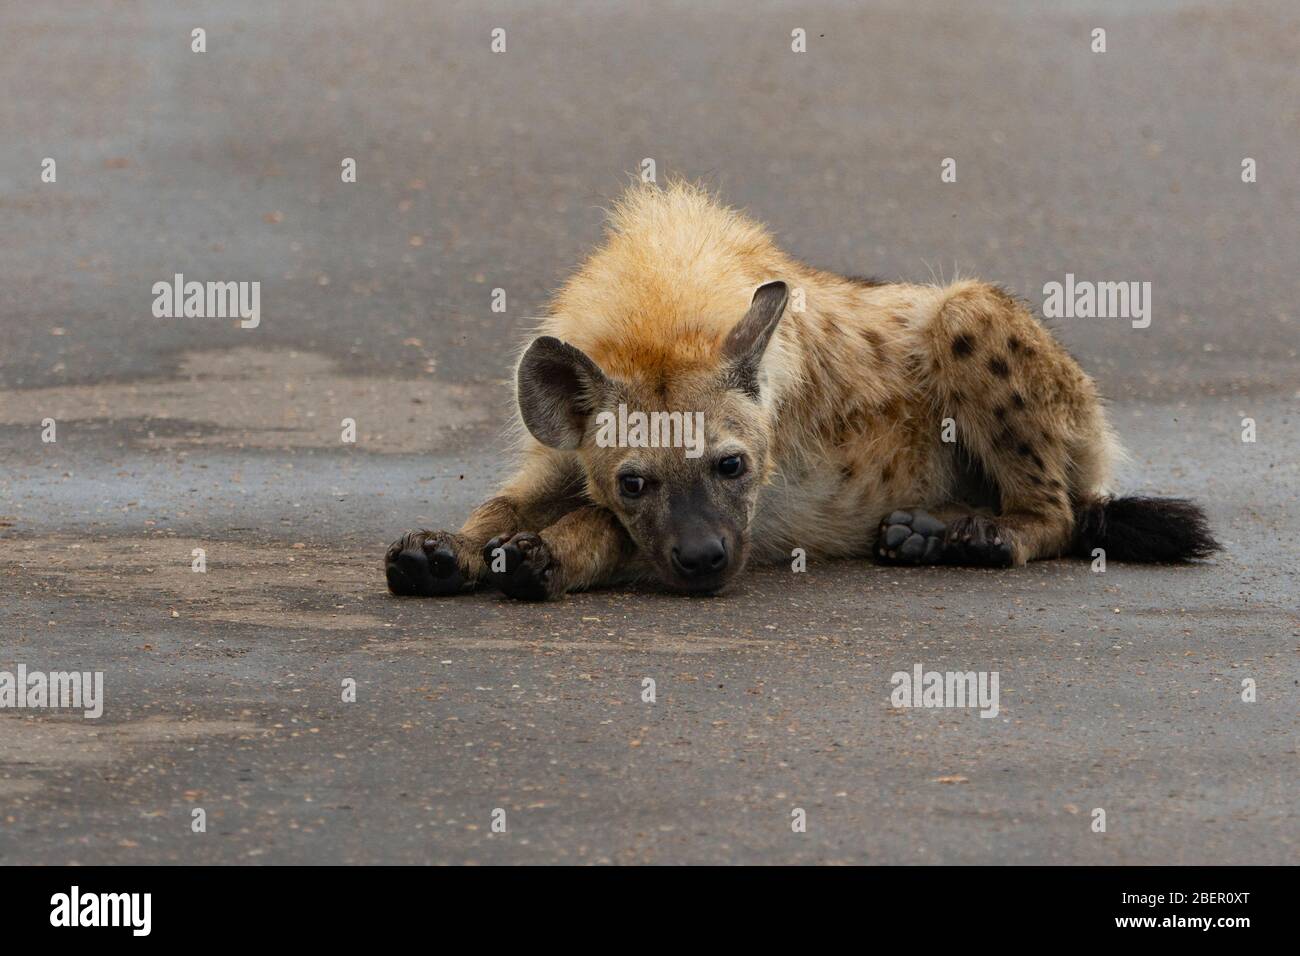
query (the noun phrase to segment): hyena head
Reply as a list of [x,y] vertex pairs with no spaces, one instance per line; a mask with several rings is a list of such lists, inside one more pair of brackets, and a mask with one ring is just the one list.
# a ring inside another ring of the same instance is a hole
[[716,360],[695,368],[651,369],[615,377],[607,375],[586,353],[553,337],[538,338],[526,350],[518,370],[518,401],[522,419],[533,436],[547,446],[576,451],[586,472],[588,496],[617,515],[641,554],[665,584],[683,591],[716,592],[744,567],[749,551],[748,529],[756,508],[759,490],[769,474],[770,408],[762,403],[760,362],[785,308],[788,290],[784,281],[760,285],[744,318],[724,338]]

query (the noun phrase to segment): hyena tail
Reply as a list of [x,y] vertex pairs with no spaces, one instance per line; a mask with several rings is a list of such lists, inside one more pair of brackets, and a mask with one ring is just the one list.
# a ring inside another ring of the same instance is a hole
[[1078,557],[1092,557],[1093,549],[1102,548],[1107,558],[1120,561],[1150,563],[1172,563],[1207,557],[1220,549],[1199,506],[1187,499],[1142,497],[1103,497],[1081,501],[1075,505],[1075,538],[1073,552]]

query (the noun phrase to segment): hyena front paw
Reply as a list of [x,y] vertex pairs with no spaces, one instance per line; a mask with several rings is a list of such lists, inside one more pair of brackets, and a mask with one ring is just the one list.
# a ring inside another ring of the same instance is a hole
[[454,536],[447,532],[409,531],[390,546],[385,556],[385,570],[389,589],[395,596],[444,596],[458,593],[465,589],[466,580],[457,560]]
[[999,530],[995,519],[981,515],[961,516],[946,524],[920,509],[893,512],[881,522],[877,543],[877,554],[882,562],[894,564],[940,564],[1005,567],[1013,564],[1011,544]]
[[539,535],[529,532],[493,538],[483,549],[483,559],[488,567],[490,580],[507,595],[520,600],[541,601],[554,596],[558,567],[547,545]]

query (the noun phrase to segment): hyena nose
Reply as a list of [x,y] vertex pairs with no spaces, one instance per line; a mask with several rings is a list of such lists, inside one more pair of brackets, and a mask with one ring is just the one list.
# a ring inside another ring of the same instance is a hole
[[673,548],[671,558],[674,569],[684,577],[688,578],[715,574],[723,570],[729,561],[724,543],[718,538],[707,538],[687,543],[683,546]]

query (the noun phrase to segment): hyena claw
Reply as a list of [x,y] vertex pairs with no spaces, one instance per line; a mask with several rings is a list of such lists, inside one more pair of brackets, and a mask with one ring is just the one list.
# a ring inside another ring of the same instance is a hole
[[557,566],[547,545],[539,535],[527,531],[512,535],[494,538],[483,549],[483,559],[488,568],[490,580],[506,595],[516,599],[528,601],[542,601],[551,597]]
[[957,518],[949,523],[943,551],[943,562],[966,566],[1009,567],[1014,564],[1012,547],[1005,533],[1000,529],[996,519],[984,515],[972,514]]
[[396,596],[444,596],[459,593],[465,589],[466,582],[458,563],[452,536],[444,532],[411,531],[391,545],[385,557],[385,569],[389,590]]

